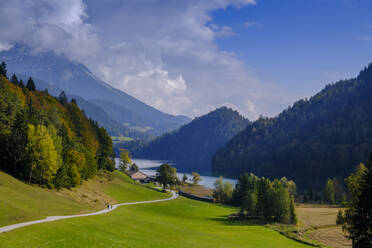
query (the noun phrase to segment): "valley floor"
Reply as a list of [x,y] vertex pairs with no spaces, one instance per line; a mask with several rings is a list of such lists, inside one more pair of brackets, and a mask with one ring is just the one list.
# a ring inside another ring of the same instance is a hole
[[[0,234],[0,247],[8,248],[17,247],[128,247],[241,247],[271,247],[280,248],[289,247],[299,248],[308,246],[289,239],[266,227],[257,225],[249,225],[239,222],[232,222],[227,219],[228,214],[238,211],[234,208],[216,204],[200,202],[180,197],[176,200],[139,205],[122,206],[107,214],[69,219],[29,226]],[[116,172],[113,179],[102,184],[103,191],[116,202],[135,201],[134,199],[149,200],[169,197],[169,195],[130,182],[126,176]],[[1,192],[6,194],[6,190]]]

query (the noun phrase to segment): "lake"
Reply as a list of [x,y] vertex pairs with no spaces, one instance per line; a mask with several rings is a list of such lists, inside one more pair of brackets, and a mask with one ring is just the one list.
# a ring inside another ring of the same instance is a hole
[[[158,160],[138,159],[134,159],[136,158],[132,159],[133,163],[136,163],[140,170],[144,173],[150,176],[156,174],[156,168],[160,166],[160,165],[164,163],[168,163],[173,166],[176,164],[171,161]],[[214,184],[218,177],[209,176],[201,175],[201,180],[199,184],[209,188],[214,188]],[[238,181],[235,179],[223,178],[224,181],[228,181],[234,185]],[[192,175],[188,173],[185,173],[186,174],[188,178],[188,182],[192,182]],[[178,177],[181,181],[184,173],[177,173]],[[116,163],[118,163],[119,159],[117,157],[116,159]]]

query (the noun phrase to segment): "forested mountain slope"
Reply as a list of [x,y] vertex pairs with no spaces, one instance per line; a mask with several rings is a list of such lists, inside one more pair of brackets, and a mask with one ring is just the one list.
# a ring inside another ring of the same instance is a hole
[[249,122],[236,111],[223,107],[197,118],[191,122],[183,126],[179,129],[171,133],[166,134],[158,138],[136,151],[132,151],[134,156],[140,158],[170,160],[175,162],[178,170],[185,171],[195,171],[205,173],[211,173],[211,160],[212,156],[217,149],[221,147],[232,137],[238,132],[244,129]]
[[324,185],[327,177],[345,177],[350,174],[357,164],[366,160],[368,153],[372,151],[372,63],[353,79],[340,81],[334,84],[328,85],[320,92],[309,99],[300,100],[274,118],[261,118],[250,125],[243,131],[238,134],[213,156],[213,175],[222,175],[230,177],[236,177],[245,172],[252,172],[257,175],[275,178],[285,176],[293,180],[302,188],[319,188]]
[[[39,79],[48,84],[46,88],[51,89],[51,93],[58,89],[63,90],[69,95],[79,96],[93,103],[97,100],[101,100],[111,103],[100,106],[111,118],[119,122],[120,124],[127,123],[133,126],[138,126],[143,123],[136,121],[146,119],[148,124],[149,123],[155,127],[164,125],[168,127],[172,125],[168,131],[172,130],[184,124],[191,119],[183,116],[175,116],[164,113],[111,86],[97,77],[83,64],[71,61],[61,55],[58,55],[52,52],[36,53],[32,53],[30,48],[16,43],[9,51],[0,51],[0,61],[6,61],[8,69],[11,73],[21,74],[33,77]],[[119,112],[127,112],[124,116],[111,108],[112,104],[121,109]]]
[[[111,136],[128,136],[137,139],[148,139],[153,136],[149,133],[137,131],[129,126],[131,125],[124,125],[121,123],[129,123],[140,126],[143,125],[148,125],[149,121],[145,118],[143,118],[137,114],[133,113],[125,108],[119,106],[115,108],[111,107],[112,106],[105,107],[104,103],[99,100],[91,100],[89,101],[79,96],[73,95],[67,95],[68,99],[74,98],[81,109],[84,110],[88,117],[94,119],[99,125],[104,127]],[[36,88],[41,91],[47,89],[49,93],[53,96],[59,96],[63,90],[54,84],[47,83],[39,78],[33,77],[33,79],[36,83]],[[22,74],[17,73],[18,80],[22,80],[27,83],[29,76]],[[146,122],[141,122],[142,120],[146,120]],[[12,73],[8,73],[9,77]],[[114,119],[113,116],[117,116]],[[158,130],[154,130],[153,133]]]
[[34,83],[31,79],[27,82],[26,86],[13,77],[10,82],[6,77],[5,64],[1,64],[0,70],[0,169],[5,171],[22,180],[53,188],[68,188],[77,186],[85,179],[93,177],[99,169],[113,170],[115,165],[112,142],[105,129],[98,126],[96,122],[87,118],[84,112],[80,110],[74,99],[70,103],[66,97],[55,98],[43,91],[37,91]]

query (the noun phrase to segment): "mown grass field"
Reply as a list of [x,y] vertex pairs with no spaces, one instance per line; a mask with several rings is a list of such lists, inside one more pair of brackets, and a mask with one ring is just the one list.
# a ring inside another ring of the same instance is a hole
[[307,229],[313,227],[331,226],[336,224],[336,219],[337,213],[339,210],[339,208],[331,207],[323,207],[302,205],[302,206],[296,208],[296,211],[298,219],[300,220],[299,227],[303,229]]
[[236,210],[232,208],[195,201],[183,198],[172,201],[152,204],[125,206],[105,215],[86,217],[41,224],[20,229],[0,235],[0,247],[130,247],[239,247],[273,247],[277,248],[284,247],[308,247],[289,239],[266,227],[254,225],[244,225],[232,223],[226,220],[226,216]]
[[351,241],[345,238],[344,234],[342,230],[341,226],[336,226],[336,218],[339,208],[323,206],[302,205],[296,209],[297,215],[299,222],[298,226],[300,231],[305,231],[305,237],[310,240],[313,240],[326,246],[326,247],[339,248],[347,248],[351,247]]
[[29,185],[19,181],[3,172],[0,171],[0,226],[44,218],[48,216],[59,215],[68,215],[89,212],[104,208],[109,203],[140,201],[165,198],[170,195],[155,191],[139,185],[131,180],[125,175],[117,171],[112,174],[100,173],[100,175],[84,183],[80,186],[72,190],[66,190],[56,191],[44,189],[34,185]]

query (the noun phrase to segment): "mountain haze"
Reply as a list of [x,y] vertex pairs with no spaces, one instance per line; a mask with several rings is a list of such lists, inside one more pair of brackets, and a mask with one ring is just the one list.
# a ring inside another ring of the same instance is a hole
[[245,128],[249,121],[242,116],[236,111],[223,107],[197,118],[175,131],[166,134],[152,141],[148,144],[136,151],[132,151],[134,156],[140,158],[163,160],[170,160],[175,162],[178,170],[187,172],[196,171],[202,173],[211,173],[211,159],[216,150],[221,147],[232,137],[238,132]]

